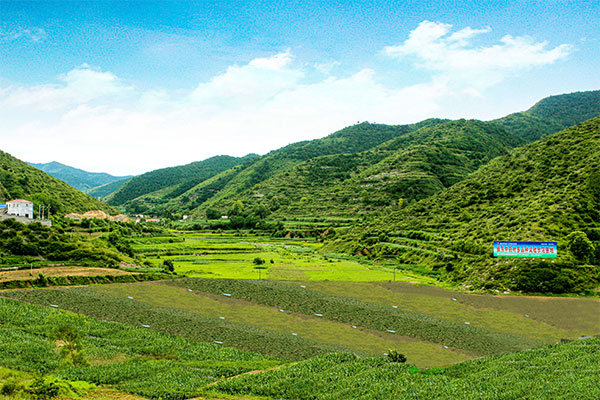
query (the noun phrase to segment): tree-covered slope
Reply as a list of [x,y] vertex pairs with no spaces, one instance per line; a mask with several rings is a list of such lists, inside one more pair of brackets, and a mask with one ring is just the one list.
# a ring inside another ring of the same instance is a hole
[[[535,292],[565,292],[586,290],[598,285],[598,267],[600,260],[600,118],[596,118],[514,150],[510,154],[493,160],[459,183],[408,207],[354,229],[330,246],[376,257],[389,257],[408,264],[420,264],[447,271],[450,278],[471,286],[502,289],[506,288]],[[492,240],[558,241],[558,257],[554,263],[529,259],[496,259],[492,257]]]
[[93,188],[132,177],[130,176],[115,176],[105,173],[94,173],[75,168],[54,161],[52,162],[39,164],[33,163],[28,164],[35,167],[81,191],[86,192]]
[[107,200],[110,205],[122,205],[129,201],[144,195],[160,190],[169,189],[163,196],[167,199],[175,197],[183,193],[199,183],[219,173],[239,164],[250,161],[257,157],[256,155],[249,155],[242,158],[227,156],[217,156],[201,161],[195,162],[185,165],[160,169],[137,176],[131,179],[110,196]]
[[[261,205],[281,217],[290,215],[305,216],[339,215],[346,216],[380,211],[387,206],[396,206],[398,202],[424,198],[463,179],[466,175],[493,158],[506,153],[523,142],[494,124],[484,122],[459,120],[436,123],[399,136],[369,150],[357,153],[326,155],[307,160],[279,172],[271,177],[240,193],[234,198],[253,208]],[[212,205],[226,214],[229,204],[218,204]]]
[[600,90],[592,91],[578,92],[547,97],[537,103],[527,111],[514,113],[494,121],[512,133],[524,139],[529,142],[537,140],[542,137],[567,128],[600,115]]
[[118,190],[122,186],[130,179],[129,177],[123,179],[114,181],[103,185],[92,188],[86,191],[86,193],[95,198],[100,199],[107,197]]
[[[324,138],[294,143],[271,152],[257,159],[253,159],[201,181],[184,191],[172,192],[163,191],[164,188],[145,193],[146,197],[138,196],[136,200],[126,204],[128,211],[142,211],[158,213],[189,213],[196,209],[196,215],[203,216],[208,208],[216,208],[226,214],[232,204],[241,198],[248,202],[247,194],[250,188],[302,163],[319,157],[355,153],[367,150],[375,146],[424,126],[440,123],[442,120],[427,120],[418,124],[398,126],[392,126],[365,122],[345,128]],[[111,199],[108,203],[113,204],[115,200]],[[130,184],[123,186],[124,190]]]
[[53,177],[4,152],[0,151],[0,202],[18,198],[25,198],[37,204],[51,205],[51,213],[83,212],[96,209],[115,214],[115,210],[94,198],[75,189],[64,182]]

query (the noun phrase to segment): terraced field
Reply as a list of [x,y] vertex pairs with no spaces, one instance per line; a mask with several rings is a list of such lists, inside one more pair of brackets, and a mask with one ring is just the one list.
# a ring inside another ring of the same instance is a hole
[[408,281],[432,284],[440,284],[433,278],[406,270],[399,270],[394,274],[393,266],[373,262],[368,260],[334,254],[322,254],[318,251],[322,245],[313,239],[295,239],[273,238],[251,235],[175,232],[176,236],[169,236],[137,239],[133,246],[134,251],[146,261],[158,266],[167,259],[174,262],[176,272],[192,277],[240,279],[256,279],[260,276],[253,261],[257,256],[264,260],[266,269],[261,270],[261,276],[268,279],[301,281],[312,280],[359,281],[384,281],[389,280]]
[[596,335],[600,333],[600,302],[594,299],[519,297],[499,297],[463,294],[435,287],[389,282],[307,282],[204,279],[189,278],[148,283],[117,284],[77,288],[3,292],[3,296],[45,305],[53,304],[59,307],[92,316],[138,326],[145,325],[154,330],[261,353],[269,357],[291,360],[298,360],[333,351],[353,352],[362,356],[380,355],[394,348],[408,356],[408,361],[420,367],[444,366],[475,357],[524,349],[558,341],[562,338],[573,339],[583,335]]

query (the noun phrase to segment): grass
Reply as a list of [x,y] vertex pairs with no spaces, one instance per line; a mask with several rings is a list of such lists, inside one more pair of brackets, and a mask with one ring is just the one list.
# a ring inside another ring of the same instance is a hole
[[[261,276],[267,279],[282,280],[375,281],[393,280],[394,275],[392,266],[372,262],[368,260],[332,254],[323,254],[319,251],[322,245],[313,239],[293,239],[277,238],[248,234],[206,233],[175,232],[177,237],[169,236],[137,239],[132,247],[136,253],[154,265],[159,265],[166,260],[173,260],[176,271],[190,277],[239,279],[257,279],[259,274],[253,263],[254,258],[259,257],[265,260],[267,269],[261,271]],[[397,281],[413,281],[435,285],[439,283],[434,279],[409,270],[397,270],[395,276]]]

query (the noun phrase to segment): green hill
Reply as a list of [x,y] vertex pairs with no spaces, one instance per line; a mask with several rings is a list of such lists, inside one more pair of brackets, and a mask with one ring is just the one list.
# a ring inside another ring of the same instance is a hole
[[317,157],[286,170],[260,183],[244,194],[246,202],[268,200],[271,209],[278,205],[283,205],[275,211],[278,218],[293,215],[304,216],[320,216],[327,215],[346,216],[376,212],[388,207],[396,207],[398,202],[417,200],[428,196],[463,179],[466,175],[493,158],[506,153],[522,141],[493,124],[477,121],[460,120],[443,122],[418,129],[395,138],[365,152]]
[[600,115],[600,90],[592,91],[578,92],[547,97],[543,99],[526,111],[512,114],[494,121],[510,132],[529,142],[537,140],[545,136],[585,121]]
[[91,189],[117,181],[121,181],[125,179],[131,178],[131,176],[115,176],[105,173],[94,173],[75,168],[54,161],[47,163],[40,164],[32,163],[28,163],[28,164],[41,170],[56,178],[61,180],[73,187],[83,192],[87,192]]
[[0,202],[6,201],[17,198],[25,198],[37,204],[51,205],[52,213],[84,212],[90,210],[102,210],[108,213],[115,214],[116,212],[113,208],[75,189],[64,182],[53,177],[4,152],[0,151]]
[[256,155],[249,155],[242,158],[238,158],[229,156],[217,156],[201,161],[180,166],[165,168],[153,171],[134,177],[123,185],[107,199],[108,203],[112,205],[123,205],[129,201],[148,194],[158,191],[163,191],[161,197],[165,199],[174,198],[188,190],[199,183],[223,171],[245,162],[250,162],[256,158]]
[[100,199],[107,197],[119,189],[127,182],[132,178],[128,177],[98,186],[92,188],[86,191],[86,193],[95,198]]
[[[596,118],[515,150],[508,155],[493,160],[459,183],[406,208],[356,228],[339,238],[337,243],[329,246],[376,257],[391,258],[402,264],[423,265],[447,272],[449,279],[474,287],[502,290],[506,288],[531,292],[565,292],[589,290],[598,285],[600,225],[600,118]],[[557,241],[559,250],[556,263],[529,259],[496,259],[491,256],[492,240]]]
[[[189,213],[196,209],[196,215],[203,217],[208,208],[215,207],[226,214],[233,203],[241,198],[246,202],[247,190],[279,173],[306,161],[322,156],[354,153],[364,151],[396,137],[427,125],[439,123],[441,120],[427,120],[419,124],[399,126],[390,126],[365,122],[345,128],[324,138],[294,143],[269,153],[259,158],[255,156],[220,171],[220,174],[212,174],[207,179],[197,180],[193,186],[191,180],[174,192],[170,187],[154,186],[152,191],[136,192],[136,197],[128,196],[129,203],[125,204],[129,212],[148,212],[160,214],[166,211],[170,213]],[[135,185],[146,175],[151,179],[159,170],[134,178],[109,199],[109,204],[121,204],[122,192],[130,192],[129,187]],[[179,178],[172,176],[167,180],[171,183]]]
[[406,205],[429,196],[460,181],[480,166],[518,146],[536,138],[553,133],[573,124],[600,114],[600,90],[549,97],[539,102],[529,110],[489,122],[457,120],[453,121],[433,119],[410,125],[392,126],[365,122],[348,127],[321,139],[294,143],[243,163],[230,164],[197,178],[191,178],[186,173],[191,165],[150,172],[133,179],[108,198],[109,204],[122,205],[131,213],[150,213],[164,216],[186,214],[198,219],[223,215],[253,215],[277,221],[352,218],[392,211],[400,203]]
[[[202,186],[195,189],[204,193],[198,197],[193,191],[166,206],[175,211],[182,206],[196,218],[202,218],[209,212],[216,215],[228,214],[236,202],[241,202],[248,213],[265,210],[276,220],[295,218],[306,219],[326,219],[386,212],[401,202],[406,203],[424,198],[458,182],[481,165],[517,146],[544,135],[550,134],[600,114],[600,91],[554,96],[544,99],[527,111],[489,122],[428,120],[418,124],[396,127],[363,123],[342,130],[323,139],[294,144],[270,153],[246,170],[240,171],[237,177],[229,177],[227,184],[213,187],[209,197]],[[395,129],[396,135],[385,135]],[[380,140],[371,139],[375,133]],[[195,199],[192,205],[187,198]]]

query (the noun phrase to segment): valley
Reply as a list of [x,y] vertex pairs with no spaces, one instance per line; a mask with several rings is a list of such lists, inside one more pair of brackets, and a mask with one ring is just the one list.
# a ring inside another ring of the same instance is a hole
[[[115,177],[89,190],[104,194],[98,200],[5,153],[0,153],[0,201],[18,198],[31,206],[35,213],[17,218],[5,211],[0,222],[0,400],[57,398],[248,399],[542,398],[591,399],[599,398],[600,299],[600,90],[549,97],[526,111],[491,121],[430,119],[407,125],[356,123],[321,139],[294,143],[264,155],[222,156],[130,177]],[[558,250],[555,258],[493,257],[492,241],[552,241]],[[37,219],[45,208],[47,225]],[[61,164],[62,171],[76,172]]]

